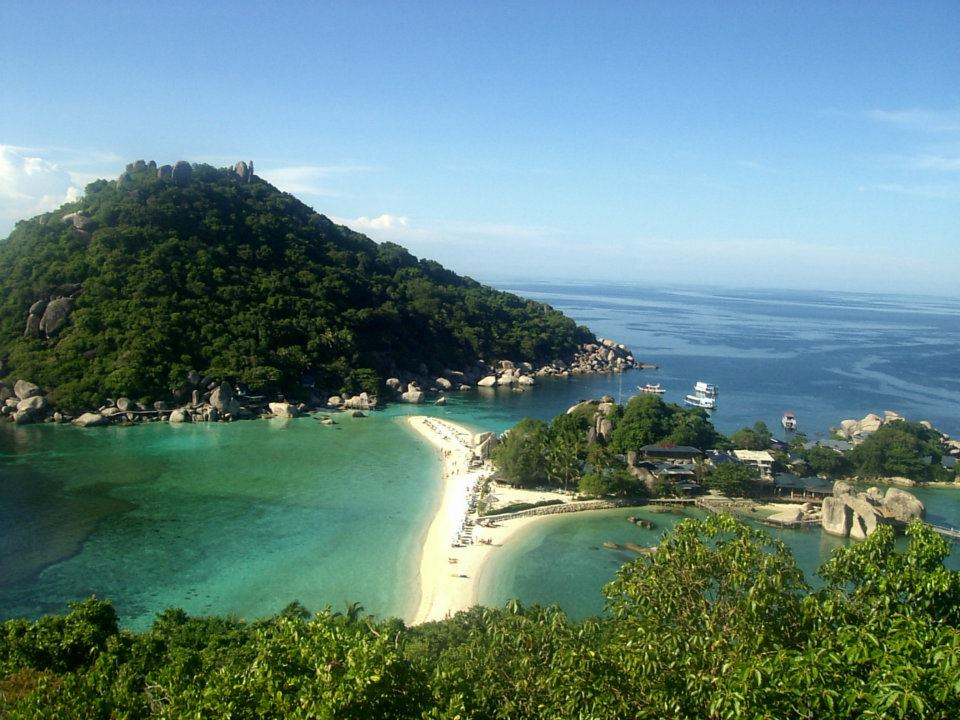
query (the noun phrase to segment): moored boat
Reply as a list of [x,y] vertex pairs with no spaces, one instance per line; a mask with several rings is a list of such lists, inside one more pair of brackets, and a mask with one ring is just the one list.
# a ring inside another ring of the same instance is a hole
[[684,397],[684,402],[690,405],[700,408],[709,410],[716,408],[716,398],[698,394],[689,394]]
[[648,383],[643,386],[637,386],[639,390],[643,393],[652,394],[665,394],[665,389],[658,383],[654,384]]
[[718,394],[718,387],[713,384],[701,381],[697,381],[694,386],[694,394],[701,394],[707,397],[717,398]]
[[797,422],[796,417],[794,413],[789,411],[784,413],[781,419],[781,423],[785,430],[790,431],[795,431],[797,428]]
[[716,399],[718,395],[718,386],[701,381],[697,381],[694,386],[694,393],[684,396],[684,402],[690,405],[704,409],[711,410],[716,408]]

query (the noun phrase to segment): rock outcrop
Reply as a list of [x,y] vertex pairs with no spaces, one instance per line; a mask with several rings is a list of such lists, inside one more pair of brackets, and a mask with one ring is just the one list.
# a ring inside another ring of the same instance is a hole
[[254,166],[252,159],[248,164],[241,160],[236,163],[234,170],[241,182],[246,184],[250,182],[253,176]]
[[171,178],[174,183],[181,186],[189,185],[192,179],[192,168],[189,162],[183,161],[179,161],[172,167]]
[[224,381],[211,392],[209,400],[209,404],[211,408],[217,410],[218,416],[231,415],[236,415],[240,410],[240,405],[234,395],[234,391],[230,383]]
[[110,419],[98,413],[86,412],[73,420],[73,424],[80,427],[98,427],[110,424]]
[[839,481],[834,485],[833,496],[824,498],[822,507],[821,524],[823,530],[829,534],[861,540],[872,534],[880,524],[890,524],[903,525],[914,519],[923,519],[925,510],[923,503],[910,493],[893,487],[887,489],[886,493],[875,487],[870,487],[867,491],[858,493],[846,482]]
[[14,388],[14,393],[17,399],[22,400],[43,394],[41,390],[36,384],[21,379],[16,381]]
[[363,392],[358,395],[343,399],[341,404],[344,409],[365,411],[370,410],[375,408],[377,404],[377,398],[372,396],[365,392]]
[[270,413],[277,417],[288,418],[294,418],[299,416],[299,412],[296,406],[286,402],[272,402],[268,404],[268,406]]
[[844,503],[842,499],[834,497],[826,497],[823,501],[821,513],[821,526],[826,533],[840,537],[849,537],[852,521],[852,509]]
[[900,414],[890,410],[885,410],[883,418],[871,412],[860,420],[850,419],[842,420],[838,426],[831,430],[848,441],[857,441],[876,431],[885,424],[905,420]]
[[400,395],[402,402],[412,404],[419,404],[424,402],[424,393],[418,388],[412,384],[408,386],[408,390]]
[[925,508],[924,503],[910,493],[895,487],[889,487],[883,499],[882,508],[885,515],[903,523],[908,523],[915,519],[925,519]]
[[39,325],[39,330],[43,332],[47,337],[51,337],[56,334],[65,323],[74,306],[75,300],[69,297],[60,297],[52,300],[47,304]]

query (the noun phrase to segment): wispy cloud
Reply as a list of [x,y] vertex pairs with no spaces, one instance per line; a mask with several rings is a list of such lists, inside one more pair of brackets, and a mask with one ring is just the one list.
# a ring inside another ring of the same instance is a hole
[[77,183],[74,174],[49,159],[34,153],[33,149],[10,145],[0,145],[0,237],[4,237],[17,221],[54,209],[65,202],[79,197],[82,186]]
[[951,133],[960,132],[960,110],[950,110],[944,111],[921,108],[914,108],[901,110],[892,110],[876,109],[868,111],[867,117],[878,122],[908,129],[932,133]]
[[951,156],[927,154],[911,159],[911,166],[917,169],[930,170],[934,170],[946,172],[956,172],[960,171],[960,155],[956,156]]
[[255,173],[283,191],[296,195],[308,195],[324,197],[340,197],[343,193],[331,186],[331,182],[336,176],[341,175],[375,171],[377,168],[365,165],[299,165],[295,166],[283,166],[265,169],[258,166]]
[[547,238],[555,234],[548,228],[541,226],[506,223],[483,223],[464,221],[434,220],[418,220],[405,215],[381,214],[376,216],[344,217],[330,217],[333,221],[369,235],[373,239],[379,241],[387,240],[408,246],[412,249],[427,248],[432,245],[477,247],[483,240],[518,241],[534,241]]
[[337,222],[347,225],[352,229],[360,232],[383,231],[391,232],[402,231],[408,228],[410,224],[408,217],[386,214],[382,214],[374,217],[361,216],[351,220],[338,219]]
[[861,192],[874,191],[919,197],[955,200],[960,199],[960,183],[922,184],[890,183],[878,183],[870,185],[863,185],[858,188]]

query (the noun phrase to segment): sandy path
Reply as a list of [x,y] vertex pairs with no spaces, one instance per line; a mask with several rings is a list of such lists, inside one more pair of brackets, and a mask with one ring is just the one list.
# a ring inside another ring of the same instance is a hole
[[[488,462],[481,468],[470,468],[473,436],[468,429],[444,419],[421,416],[408,417],[409,424],[439,450],[443,463],[443,489],[441,501],[424,541],[419,572],[420,602],[410,624],[415,624],[442,619],[477,604],[477,580],[484,564],[510,537],[539,518],[516,518],[500,524],[496,528],[473,527],[474,544],[452,547],[464,520],[469,515],[468,508],[470,494],[494,470]],[[554,494],[511,490],[497,490],[496,494],[502,501],[507,494],[510,499],[537,500]],[[480,539],[491,539],[491,544],[480,544]]]

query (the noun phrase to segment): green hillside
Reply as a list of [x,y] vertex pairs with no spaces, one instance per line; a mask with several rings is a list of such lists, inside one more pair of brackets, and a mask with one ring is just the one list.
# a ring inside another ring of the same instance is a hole
[[[7,379],[26,378],[48,390],[53,401],[65,407],[95,406],[106,397],[125,396],[144,401],[166,398],[192,369],[213,379],[232,379],[258,390],[282,390],[294,398],[302,394],[301,379],[307,374],[325,391],[376,391],[384,378],[406,371],[468,368],[479,359],[535,362],[571,356],[579,343],[595,340],[589,331],[550,307],[485,287],[391,243],[377,243],[332,221],[248,172],[179,163],[175,171],[138,160],[117,180],[90,183],[82,199],[18,225],[0,247],[0,359]],[[60,297],[66,320],[42,316],[46,302]]]

